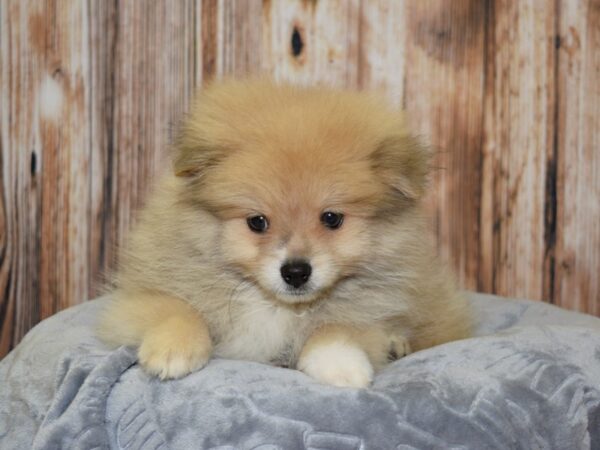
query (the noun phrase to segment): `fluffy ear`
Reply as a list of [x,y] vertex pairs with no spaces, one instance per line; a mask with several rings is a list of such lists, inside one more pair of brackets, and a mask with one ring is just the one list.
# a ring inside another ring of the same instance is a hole
[[223,120],[212,112],[210,99],[206,91],[202,91],[193,101],[189,111],[183,118],[179,127],[173,150],[173,165],[175,176],[198,179],[209,169],[217,164],[225,155],[224,143],[219,138],[219,133],[223,128]]
[[208,169],[218,163],[224,152],[219,147],[203,142],[191,142],[182,137],[175,146],[175,154],[173,162],[175,175],[179,177],[197,177],[202,175]]
[[415,137],[408,135],[389,136],[381,142],[373,154],[373,166],[376,172],[396,193],[409,200],[417,200],[422,197],[426,189],[430,167],[431,153],[429,149],[418,141]]

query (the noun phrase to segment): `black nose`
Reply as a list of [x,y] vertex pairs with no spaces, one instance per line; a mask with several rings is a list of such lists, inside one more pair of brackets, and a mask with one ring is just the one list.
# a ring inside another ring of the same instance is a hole
[[300,287],[307,282],[311,274],[312,270],[311,265],[304,261],[290,261],[283,265],[280,270],[282,277],[286,283],[296,288]]

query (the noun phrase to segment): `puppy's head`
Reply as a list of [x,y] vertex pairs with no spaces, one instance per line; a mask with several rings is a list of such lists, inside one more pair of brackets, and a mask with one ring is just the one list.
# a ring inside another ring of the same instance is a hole
[[197,207],[209,211],[219,218],[222,228],[219,250],[221,259],[243,277],[255,283],[277,301],[289,303],[309,302],[325,295],[342,279],[353,276],[373,260],[372,242],[379,237],[372,230],[378,221],[393,221],[420,199],[425,186],[428,164],[427,152],[406,133],[401,117],[376,98],[366,94],[336,91],[322,88],[305,88],[277,85],[264,81],[240,82],[231,81],[208,87],[198,99],[184,124],[175,155],[175,173],[185,180],[185,199]]

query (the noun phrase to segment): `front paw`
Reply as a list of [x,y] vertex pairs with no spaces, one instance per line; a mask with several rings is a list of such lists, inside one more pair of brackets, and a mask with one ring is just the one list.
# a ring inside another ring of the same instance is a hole
[[372,380],[374,370],[365,352],[360,348],[349,343],[339,342],[331,342],[311,348],[306,354],[303,354],[298,362],[298,369],[304,372],[308,375],[324,383],[340,387],[364,388],[369,386]]
[[146,332],[138,351],[138,358],[145,371],[162,379],[180,378],[205,366],[211,354],[212,348],[211,342],[207,332],[201,327],[196,327],[177,318],[173,318]]

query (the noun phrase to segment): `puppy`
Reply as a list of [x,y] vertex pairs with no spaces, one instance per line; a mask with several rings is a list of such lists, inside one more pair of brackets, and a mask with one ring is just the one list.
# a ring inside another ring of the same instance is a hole
[[145,207],[123,253],[112,299],[100,320],[99,334],[109,344],[138,346],[139,361],[146,371],[163,379],[181,377],[204,366],[212,355],[294,367],[327,384],[354,387],[367,387],[376,371],[398,356],[469,335],[470,321],[468,306],[435,256],[420,205],[426,187],[430,155],[408,132],[401,115],[370,94],[281,85],[262,80],[221,82],[205,89],[190,110],[174,148],[174,171],[164,176]]

